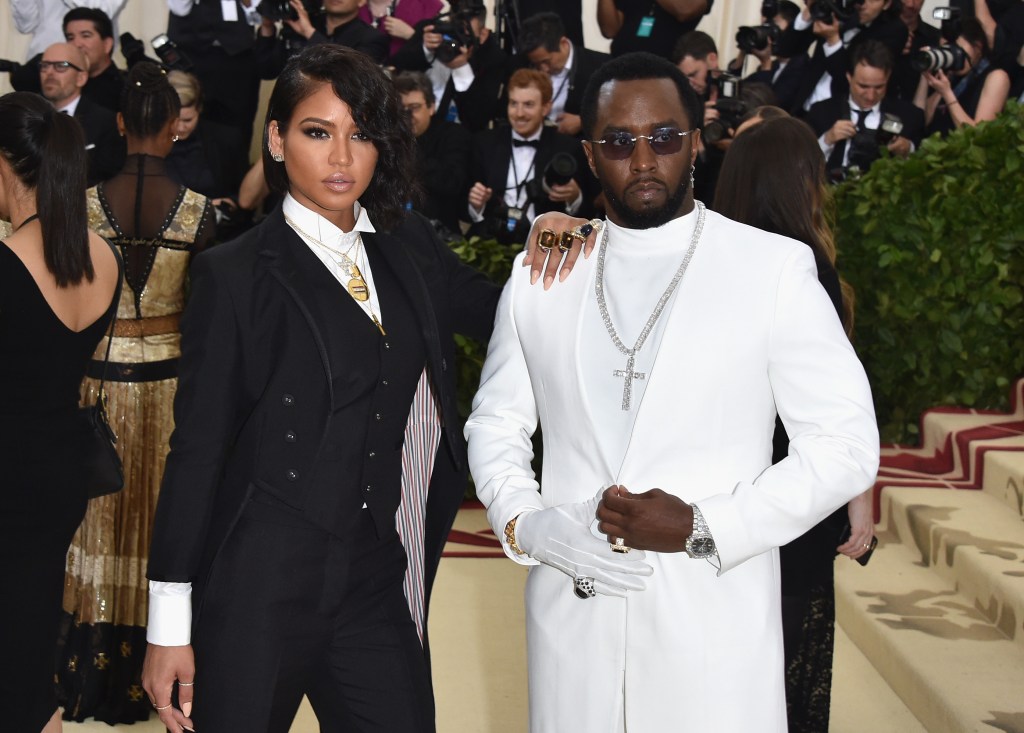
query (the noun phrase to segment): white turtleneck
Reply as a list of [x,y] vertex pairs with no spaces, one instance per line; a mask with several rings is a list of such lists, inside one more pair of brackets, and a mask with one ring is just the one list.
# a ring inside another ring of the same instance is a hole
[[[678,269],[690,244],[697,220],[696,206],[693,211],[662,226],[648,229],[628,229],[607,221],[608,235],[604,272],[605,298],[613,325],[626,349],[632,348]],[[613,376],[614,370],[625,370],[627,357],[618,350],[608,333],[600,313],[595,292],[591,291],[584,309],[580,350],[584,383],[595,421],[601,426],[601,448],[612,466],[619,466],[625,454],[635,419],[654,366],[666,324],[672,313],[677,294],[687,285],[685,274],[667,303],[660,317],[636,357],[633,371],[645,373],[645,379],[633,379],[631,405],[628,411],[621,410],[625,378]]]

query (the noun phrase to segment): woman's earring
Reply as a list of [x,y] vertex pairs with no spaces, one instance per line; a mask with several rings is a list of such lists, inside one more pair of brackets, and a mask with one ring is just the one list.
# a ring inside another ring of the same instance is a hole
[[179,141],[179,137],[176,133],[172,138],[172,142],[176,143],[177,142]]
[[273,153],[272,151],[271,155],[272,159],[276,162],[280,163],[284,161],[284,155],[280,153]]

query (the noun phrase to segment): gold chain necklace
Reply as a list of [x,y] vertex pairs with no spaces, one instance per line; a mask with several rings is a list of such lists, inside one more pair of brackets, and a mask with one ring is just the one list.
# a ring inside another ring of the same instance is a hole
[[[383,336],[386,334],[381,322],[373,310],[372,305],[369,301],[370,295],[367,283],[357,263],[348,253],[352,251],[353,247],[359,247],[359,251],[363,250],[361,235],[357,233],[356,239],[345,253],[326,244],[302,229],[290,217],[285,216],[286,223],[306,239],[312,243],[337,256],[340,260],[340,265],[350,279],[346,287],[348,294],[364,308]],[[360,256],[357,251],[356,257]]]

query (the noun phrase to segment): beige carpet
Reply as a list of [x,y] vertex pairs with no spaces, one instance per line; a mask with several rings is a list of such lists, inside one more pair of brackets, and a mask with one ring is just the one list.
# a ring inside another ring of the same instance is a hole
[[[430,624],[439,733],[526,733],[526,679],[522,593],[526,570],[503,558],[448,557],[442,561],[435,588]],[[842,632],[837,634],[832,707],[831,733],[919,733],[925,731]],[[481,511],[468,511],[460,515],[454,537],[466,542],[449,544],[449,554],[493,553],[473,540],[490,537]],[[315,733],[319,730],[311,709],[304,703],[291,733]],[[112,731],[110,726],[92,721],[81,724],[65,724],[66,733],[100,733]],[[133,733],[158,733],[163,729],[155,719],[135,726],[117,726]]]

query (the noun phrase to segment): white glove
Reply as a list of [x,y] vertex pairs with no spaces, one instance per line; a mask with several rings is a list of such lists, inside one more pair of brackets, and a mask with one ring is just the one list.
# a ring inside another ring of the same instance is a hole
[[644,561],[645,552],[634,549],[627,553],[619,553],[612,550],[608,542],[595,537],[590,530],[604,489],[592,499],[584,502],[560,505],[541,510],[526,512],[519,516],[515,529],[516,543],[521,550],[535,560],[555,568],[574,579],[585,577],[594,578],[594,591],[605,595],[625,597],[627,590],[640,591],[647,587],[643,577],[652,575],[654,569]]

